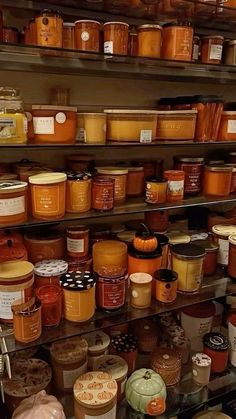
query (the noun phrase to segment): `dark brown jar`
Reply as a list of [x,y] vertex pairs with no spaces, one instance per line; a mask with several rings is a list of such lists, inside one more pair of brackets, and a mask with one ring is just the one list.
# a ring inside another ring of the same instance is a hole
[[184,193],[187,195],[196,195],[201,192],[202,172],[203,171],[204,159],[203,157],[183,157],[174,157],[174,168],[177,170],[181,170],[185,172]]
[[6,43],[14,44],[18,44],[19,40],[19,33],[17,28],[11,27],[3,27],[2,35],[3,37],[3,42]]
[[101,176],[98,176],[93,179],[92,184],[92,209],[99,211],[103,211],[112,210],[114,206],[114,197],[115,183],[114,179],[109,178]]
[[106,54],[110,54],[127,55],[128,53],[129,28],[129,24],[122,22],[108,22],[104,24],[104,53]]
[[232,151],[228,153],[227,158],[227,162],[229,163],[236,164],[236,151]]

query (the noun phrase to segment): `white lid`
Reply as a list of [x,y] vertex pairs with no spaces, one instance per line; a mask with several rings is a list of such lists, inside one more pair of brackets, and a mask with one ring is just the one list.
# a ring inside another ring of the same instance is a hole
[[77,107],[68,106],[54,105],[32,105],[32,111],[35,110],[54,110],[60,112],[66,111],[77,112]]
[[75,23],[68,22],[64,22],[63,25],[63,27],[75,27]]
[[236,234],[236,225],[220,225],[220,224],[212,227],[212,232],[221,236],[228,237],[231,235],[232,235]]
[[234,245],[236,245],[236,231],[235,234],[229,236],[229,242]]
[[66,273],[68,269],[68,264],[66,261],[62,260],[53,259],[51,260],[43,260],[36,263],[34,269],[35,274],[42,277],[55,276],[62,275]]
[[132,282],[136,284],[147,284],[152,282],[152,276],[150,274],[144,273],[138,273],[140,272],[131,274],[129,278],[131,282]]
[[224,110],[223,115],[229,115],[236,116],[236,111],[225,111]]
[[[106,109],[105,108],[104,113],[113,114],[125,114],[129,115],[130,114],[134,114],[143,115],[141,114],[150,115],[157,115],[158,113],[158,111],[150,110],[137,110],[131,109],[133,110],[125,109]],[[193,112],[197,113],[196,111]]]
[[104,27],[108,25],[117,24],[122,25],[128,27],[129,27],[129,24],[128,24],[124,22],[118,22],[114,21],[116,22],[108,22],[104,23],[103,27],[104,25]]
[[98,370],[106,372],[111,375],[113,379],[118,380],[127,375],[128,371],[128,365],[126,361],[122,358],[120,356],[112,355],[104,355],[95,361],[94,366],[94,370]]
[[109,166],[111,167],[96,167],[96,169],[99,174],[122,175],[128,174],[128,169],[124,168],[125,169],[113,166],[115,167]]
[[94,23],[99,25],[100,27],[101,25],[101,23],[97,21],[93,20],[88,20],[84,19],[86,20],[78,20],[74,22],[75,24],[75,25],[79,23]]
[[13,192],[17,190],[23,190],[29,185],[25,182],[19,181],[16,180],[16,181],[7,180],[5,181],[0,182],[0,192],[3,193]]
[[29,178],[29,182],[30,184],[41,185],[53,184],[66,181],[67,177],[68,176],[64,173],[56,172],[51,172],[47,173],[41,173],[37,175],[30,176]]
[[212,361],[210,357],[206,354],[202,353],[196,353],[196,354],[192,356],[192,362],[198,365],[198,366],[207,367],[211,365]]
[[108,335],[102,331],[97,331],[95,332],[83,335],[81,336],[87,341],[88,345],[88,348],[89,352],[95,352],[107,349],[110,343],[110,339]]

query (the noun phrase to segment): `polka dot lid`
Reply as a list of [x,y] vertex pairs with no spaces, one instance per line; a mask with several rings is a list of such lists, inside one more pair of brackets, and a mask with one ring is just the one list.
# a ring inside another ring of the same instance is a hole
[[62,276],[61,280],[61,286],[65,289],[73,291],[80,291],[87,290],[93,287],[95,283],[95,278],[93,274],[89,271],[81,272],[83,271],[68,271],[68,273]]
[[122,352],[131,352],[136,351],[137,347],[137,339],[134,335],[130,334],[121,334],[112,339],[111,343],[113,348],[119,353]]
[[53,259],[51,260],[44,260],[36,263],[34,269],[34,273],[39,276],[45,277],[62,275],[66,273],[68,269],[68,264],[66,261],[62,260]]

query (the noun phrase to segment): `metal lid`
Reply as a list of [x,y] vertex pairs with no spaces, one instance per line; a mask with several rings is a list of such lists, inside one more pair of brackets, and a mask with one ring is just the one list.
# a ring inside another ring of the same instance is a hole
[[169,244],[171,245],[184,244],[190,243],[191,239],[190,235],[185,234],[187,233],[179,232],[171,232],[173,233],[168,233]]
[[208,348],[214,351],[225,351],[229,349],[229,341],[227,337],[220,333],[215,332],[211,332],[206,334],[203,336],[203,344]]
[[67,231],[67,233],[72,233],[70,234],[81,232],[86,233],[84,232],[89,232],[89,227],[86,225],[78,225],[74,226],[68,226]]
[[209,253],[217,251],[219,248],[219,247],[215,242],[208,240],[195,240],[194,243],[195,244],[205,249],[205,251]]
[[67,28],[68,27],[75,27],[75,23],[68,22],[64,22],[63,25],[63,27]]
[[236,40],[232,40],[228,42],[228,46],[235,45],[236,44]]
[[67,290],[70,291],[82,291],[87,290],[91,288],[95,285],[96,280],[94,275],[89,271],[82,272],[80,271],[68,271],[68,273],[67,273],[61,277],[60,281],[62,288]]
[[108,167],[103,166],[105,167],[96,167],[96,169],[99,174],[116,175],[124,175],[128,174],[128,169],[116,167],[110,166],[111,167],[107,166]]
[[154,279],[164,282],[173,282],[177,280],[178,278],[178,273],[170,269],[160,269],[156,271],[155,270],[153,277],[154,275]]
[[36,263],[34,269],[35,274],[42,277],[55,276],[62,275],[66,273],[68,269],[68,264],[66,261],[62,260],[54,259],[50,259],[52,260],[43,260]]
[[196,304],[182,308],[181,312],[191,317],[202,318],[206,318],[213,317],[215,314],[215,306],[213,302],[211,301],[207,301],[209,302],[204,302]]
[[148,183],[148,182],[155,183],[167,183],[167,180],[166,179],[162,179],[153,177],[147,177],[146,179],[145,177],[145,182]]
[[163,30],[162,26],[154,24],[146,24],[138,26],[137,30],[148,29],[154,29]]
[[204,157],[199,157],[183,156],[174,156],[173,158],[175,162],[190,163],[204,163],[205,160]]
[[177,244],[172,246],[171,249],[171,253],[177,256],[183,257],[185,259],[194,259],[201,258],[205,256],[205,250],[201,247],[191,243],[187,244]]
[[35,175],[29,177],[29,182],[30,184],[39,185],[56,184],[57,183],[66,181],[67,177],[65,173],[53,172],[49,172],[47,173],[42,173]]

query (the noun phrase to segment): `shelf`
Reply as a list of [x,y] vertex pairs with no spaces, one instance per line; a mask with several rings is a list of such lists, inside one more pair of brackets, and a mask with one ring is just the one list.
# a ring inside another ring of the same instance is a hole
[[122,78],[183,81],[193,80],[201,82],[223,83],[236,84],[236,66],[212,65],[206,65],[198,63],[184,62],[153,59],[138,57],[120,56],[116,55],[110,56],[102,54],[81,52],[72,50],[65,50],[50,48],[25,46],[21,45],[0,44],[0,62],[1,70],[14,71],[36,72],[56,74],[113,77]]
[[199,294],[191,295],[178,295],[176,302],[170,305],[163,305],[153,300],[151,308],[143,310],[134,309],[129,306],[126,306],[117,312],[113,313],[106,313],[97,311],[94,317],[91,321],[82,324],[74,323],[64,320],[58,327],[52,328],[44,328],[43,333],[39,340],[28,344],[22,344],[16,341],[12,335],[5,338],[9,353],[63,339],[69,337],[91,332],[113,326],[153,316],[165,312],[182,308],[189,305],[222,297],[236,293],[236,283],[234,283],[228,278],[224,272],[220,271],[213,277],[204,279],[202,288]]

